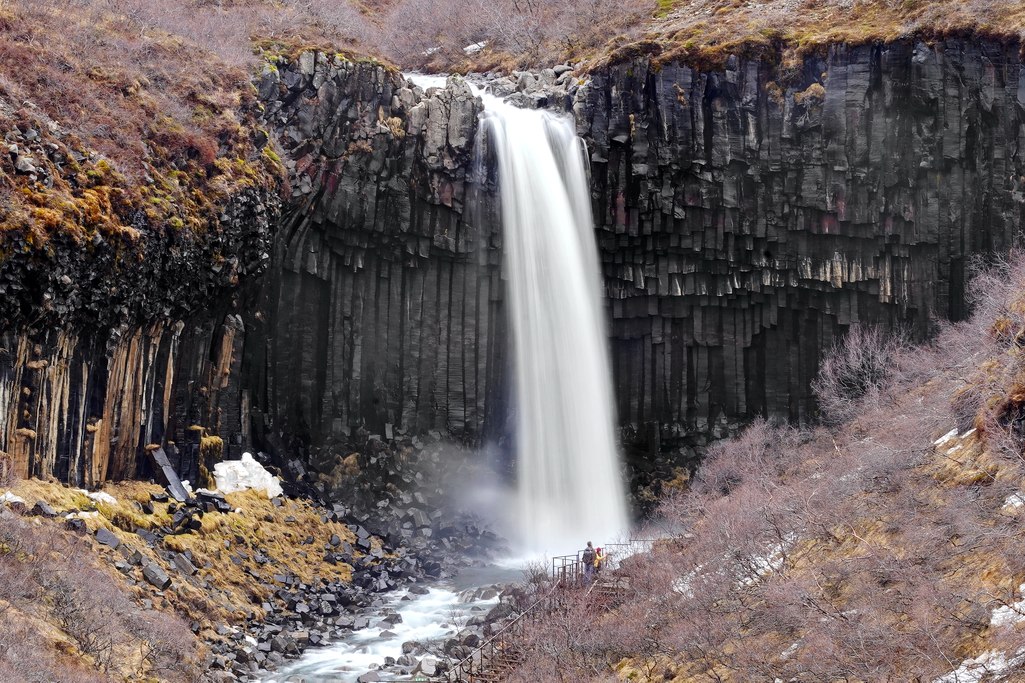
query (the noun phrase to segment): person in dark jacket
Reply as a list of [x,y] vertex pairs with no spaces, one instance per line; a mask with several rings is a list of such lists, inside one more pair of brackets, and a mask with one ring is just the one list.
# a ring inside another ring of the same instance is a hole
[[592,542],[588,540],[586,548],[583,552],[581,557],[581,561],[583,565],[583,576],[585,583],[589,583],[593,580],[595,565],[596,554],[594,550]]

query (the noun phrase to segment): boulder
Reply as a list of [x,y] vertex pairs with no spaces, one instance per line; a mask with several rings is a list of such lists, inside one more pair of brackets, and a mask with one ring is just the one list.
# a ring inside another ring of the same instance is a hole
[[29,174],[36,173],[37,171],[34,160],[30,157],[23,155],[19,155],[15,163],[15,168],[17,172],[24,174]]
[[120,545],[120,541],[114,533],[105,528],[100,528],[96,530],[95,535],[97,542],[101,544],[115,549]]
[[145,565],[143,569],[143,575],[146,581],[160,590],[166,590],[171,584],[171,579],[159,566],[152,562]]
[[29,513],[35,516],[41,516],[49,518],[55,518],[57,514],[56,510],[45,501],[39,500],[35,504]]
[[437,675],[438,671],[438,662],[436,658],[432,657],[425,657],[419,661],[414,670],[413,674],[420,673],[425,676],[430,677]]
[[191,576],[196,574],[198,570],[193,564],[188,557],[181,553],[177,553],[173,555],[172,561],[176,569],[183,574]]

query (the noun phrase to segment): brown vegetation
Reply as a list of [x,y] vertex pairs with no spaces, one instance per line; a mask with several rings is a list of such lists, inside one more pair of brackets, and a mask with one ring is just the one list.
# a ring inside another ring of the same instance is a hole
[[653,14],[656,5],[653,0],[399,0],[389,11],[379,18],[383,49],[388,57],[405,66],[431,70],[480,71],[494,68],[545,67],[566,60],[584,59],[595,53],[614,36],[636,36]]
[[193,681],[198,677],[198,646],[186,624],[172,615],[141,607],[120,588],[111,571],[102,568],[86,540],[38,521],[9,514],[0,517],[0,613],[5,623],[0,632],[0,679],[14,681],[91,681],[145,677],[169,681]]
[[890,334],[877,327],[864,327],[855,325],[848,332],[843,341],[830,351],[821,363],[818,376],[812,384],[824,422],[831,425],[841,424],[853,418],[866,402],[878,400],[878,395],[884,388],[889,375],[898,359],[907,358],[910,351],[910,342],[902,333]]
[[834,44],[857,45],[915,37],[928,40],[950,36],[976,36],[1018,41],[1025,39],[1025,4],[1008,0],[767,0],[760,2],[741,0],[659,0],[659,19],[651,23],[645,34],[638,42],[614,44],[603,59],[614,61],[638,52],[655,54],[662,64],[676,59],[702,66],[721,66],[730,54],[772,53],[782,61],[783,75],[796,70],[805,55]]
[[[70,682],[147,677],[163,681],[197,681],[196,666],[204,651],[188,625],[193,623],[204,640],[219,640],[218,625],[238,625],[264,614],[262,604],[274,601],[275,574],[292,575],[309,585],[351,580],[351,567],[345,563],[327,564],[318,550],[336,534],[342,541],[356,541],[346,525],[323,520],[318,510],[304,501],[287,500],[279,507],[256,491],[228,494],[227,499],[239,512],[206,514],[198,531],[167,536],[153,548],[135,531],[171,527],[169,503],[155,504],[153,514],[145,514],[141,506],[162,488],[141,482],[125,482],[104,487],[118,502],[91,501],[82,490],[33,479],[16,482],[11,490],[32,505],[38,500],[49,502],[60,514],[81,509],[90,536],[81,537],[63,529],[63,519],[25,518],[13,515],[0,516],[0,616],[14,629],[0,635],[0,680],[23,680],[5,676],[5,667],[20,667],[31,652],[42,651],[26,680]],[[170,587],[160,592],[141,578],[141,565],[155,562],[173,579]],[[121,543],[116,550],[98,543],[92,535],[99,527],[111,531]],[[170,553],[184,553],[197,570],[195,574],[177,570]],[[13,632],[26,647],[3,648]],[[122,562],[122,571],[113,571],[114,562]]]
[[207,231],[215,225],[226,198],[248,186],[278,187],[282,172],[274,154],[264,148],[267,135],[258,128],[259,107],[251,75],[265,50],[307,44],[357,45],[370,27],[354,3],[319,0],[300,2],[215,2],[124,0],[13,0],[0,6],[0,132],[10,153],[0,155],[0,228],[5,240],[0,257],[41,248],[55,232],[72,236],[83,249],[105,240],[130,247],[142,228],[152,232]]
[[[849,363],[864,351],[840,347],[832,367],[867,371],[855,386],[862,395],[851,412],[848,382],[819,381],[820,397],[835,389],[848,419],[832,428],[801,429],[758,422],[737,439],[716,444],[687,492],[670,494],[661,505],[668,538],[653,551],[626,564],[626,602],[612,613],[597,612],[577,621],[578,639],[566,641],[546,632],[539,636],[551,644],[524,663],[522,681],[541,667],[577,661],[576,670],[562,681],[585,675],[580,662],[603,663],[632,680],[724,681],[930,680],[991,649],[1013,655],[1025,647],[1019,588],[1025,578],[1025,559],[1020,550],[1025,537],[1025,507],[1007,503],[1025,485],[1025,432],[1020,407],[1025,385],[1025,258],[1017,254],[975,279],[976,313],[970,321],[947,326],[927,348],[892,350],[891,363]],[[1007,624],[990,620],[1000,607],[1010,617]],[[867,334],[876,351],[888,345],[881,337]],[[849,342],[866,343],[864,331],[853,334]],[[878,367],[891,368],[880,382]]]

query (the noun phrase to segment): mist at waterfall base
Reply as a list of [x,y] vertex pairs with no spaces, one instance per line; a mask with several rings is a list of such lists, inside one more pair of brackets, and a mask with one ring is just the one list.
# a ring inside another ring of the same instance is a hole
[[506,290],[514,349],[516,408],[516,503],[512,507],[520,533],[517,544],[529,555],[554,555],[574,552],[590,539],[597,544],[622,537],[628,530],[628,515],[615,438],[611,383],[597,249],[594,235],[584,149],[569,119],[549,112],[519,108],[487,95],[481,129],[497,160],[506,272]]
[[[387,607],[403,616],[398,624],[382,621],[319,650],[311,650],[268,681],[301,680],[311,683],[354,680],[364,671],[375,669],[388,657],[397,658],[407,640],[434,641],[453,635],[472,612],[487,609],[496,601],[467,600],[466,588],[518,582],[530,560],[576,552],[589,540],[599,544],[625,539],[629,528],[625,492],[616,445],[606,333],[583,147],[568,118],[541,111],[519,109],[476,90],[486,103],[477,148],[488,147],[497,165],[506,272],[506,294],[515,368],[516,486],[510,487],[498,469],[487,466],[503,460],[497,447],[486,447],[446,482],[450,506],[477,513],[482,522],[512,540],[510,557],[473,569],[467,568],[419,596],[398,594],[389,598]],[[444,79],[435,76],[412,79],[423,88],[444,87]],[[382,670],[382,681],[391,676]]]
[[[614,428],[615,420],[597,246],[595,242],[585,151],[570,117],[541,110],[517,108],[471,82],[467,83],[485,105],[475,149],[487,151],[496,162],[504,248],[507,313],[513,333],[515,454],[516,486],[510,492],[496,479],[476,482],[463,491],[461,502],[486,518],[502,512],[505,520],[495,528],[511,540],[519,560],[573,553],[590,540],[598,544],[625,539],[629,534],[629,515]],[[445,76],[407,74],[424,91],[448,84]]]

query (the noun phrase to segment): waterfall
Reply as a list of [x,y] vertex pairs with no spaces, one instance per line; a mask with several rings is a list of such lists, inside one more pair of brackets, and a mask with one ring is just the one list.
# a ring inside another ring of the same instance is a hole
[[517,512],[525,550],[561,554],[581,548],[588,539],[598,543],[617,538],[627,531],[627,510],[614,431],[614,418],[598,255],[595,241],[583,145],[568,118],[541,111],[516,108],[493,97],[484,97],[486,134],[497,157],[508,294],[514,346],[517,417]]

